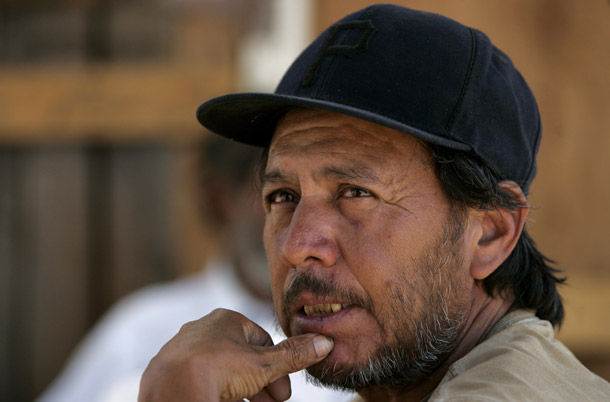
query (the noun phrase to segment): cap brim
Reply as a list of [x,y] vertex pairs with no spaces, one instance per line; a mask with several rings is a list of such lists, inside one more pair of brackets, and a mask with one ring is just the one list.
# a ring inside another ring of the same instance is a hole
[[328,101],[279,94],[263,93],[237,93],[214,98],[200,105],[196,111],[197,120],[205,127],[217,134],[243,143],[260,146],[267,146],[271,139],[275,126],[284,113],[293,108],[308,108],[317,109],[340,113],[362,119],[401,131],[427,142],[459,150],[467,151],[471,149],[469,145],[427,132],[372,112]]

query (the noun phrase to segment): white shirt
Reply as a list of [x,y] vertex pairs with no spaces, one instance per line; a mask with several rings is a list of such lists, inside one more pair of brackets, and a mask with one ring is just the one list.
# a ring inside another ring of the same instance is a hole
[[[238,311],[265,329],[276,343],[285,337],[275,329],[272,307],[250,296],[239,284],[230,264],[215,262],[210,264],[199,274],[169,283],[153,285],[136,292],[117,303],[96,325],[75,350],[63,372],[41,396],[37,402],[136,402],[140,378],[151,358],[155,356],[163,345],[173,337],[184,323],[198,319],[219,307]],[[291,374],[292,394],[290,401],[349,401],[354,395],[347,393],[340,393],[316,387],[306,383],[303,373]]]

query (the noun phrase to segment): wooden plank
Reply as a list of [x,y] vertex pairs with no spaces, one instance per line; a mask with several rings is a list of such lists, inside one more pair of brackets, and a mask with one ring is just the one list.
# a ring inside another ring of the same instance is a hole
[[12,313],[14,309],[13,302],[13,295],[15,291],[13,287],[13,249],[14,245],[13,232],[15,216],[14,193],[14,156],[8,151],[0,148],[0,400],[13,400],[11,390],[11,383],[13,379],[14,368],[9,359],[11,355],[11,342],[13,338]]
[[[29,319],[32,330],[31,341],[32,388],[40,390],[61,366],[65,358],[87,327],[87,248],[85,180],[83,169],[85,161],[81,147],[66,147],[52,150],[33,150],[30,154],[32,187],[28,190],[34,210],[29,212],[36,218],[34,236],[36,246],[35,267],[31,281],[34,310]],[[24,249],[28,244],[20,244]]]
[[50,150],[21,149],[4,150],[11,160],[11,167],[7,194],[3,193],[11,205],[10,214],[8,267],[1,268],[9,270],[10,304],[8,350],[2,358],[11,370],[5,375],[10,383],[8,400],[31,400],[57,371],[68,353],[85,329],[85,304],[86,281],[85,259],[86,249],[82,165],[82,158],[77,146]]
[[610,278],[581,275],[574,274],[569,277],[567,285],[562,288],[562,294],[566,311],[566,319],[565,324],[559,332],[558,337],[570,347],[582,353],[598,353],[610,350],[610,322],[607,318],[610,305]]
[[0,68],[0,143],[17,143],[102,140],[107,141],[126,141],[160,139],[175,141],[189,141],[198,136],[203,130],[195,120],[195,110],[200,103],[210,97],[226,92],[231,88],[232,74],[229,69],[217,66],[173,67],[143,65],[103,66],[83,68],[34,68],[30,69]]
[[171,201],[174,183],[171,182],[171,173],[174,168],[175,158],[171,148],[151,146],[127,147],[115,149],[112,155],[110,176],[111,182],[111,237],[110,242],[112,254],[112,259],[107,269],[110,279],[111,296],[115,300],[146,284],[175,278],[175,260],[172,239],[172,228],[175,223],[170,221],[171,211]]

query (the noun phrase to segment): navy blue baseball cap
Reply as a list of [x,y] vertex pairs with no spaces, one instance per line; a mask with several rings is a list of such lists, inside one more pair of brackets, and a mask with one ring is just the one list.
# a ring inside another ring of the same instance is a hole
[[327,29],[305,49],[288,70],[274,93],[237,93],[214,98],[202,104],[197,110],[197,119],[205,127],[218,134],[244,143],[261,146],[268,146],[278,120],[288,110],[299,107],[319,109],[345,114],[399,130],[429,143],[472,153],[485,163],[503,180],[515,180],[526,193],[536,173],[536,157],[541,135],[541,122],[535,99],[524,79],[507,56],[492,44],[484,33],[437,14],[419,11],[393,5],[374,5],[347,16]]

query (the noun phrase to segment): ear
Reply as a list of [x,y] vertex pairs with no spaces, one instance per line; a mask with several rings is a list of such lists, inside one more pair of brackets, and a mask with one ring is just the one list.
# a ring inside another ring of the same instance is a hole
[[524,206],[511,210],[500,207],[496,209],[487,211],[479,211],[481,214],[477,224],[480,225],[478,237],[470,267],[471,276],[475,279],[482,280],[494,272],[509,255],[514,248],[520,236],[529,212],[529,207],[526,199],[520,187],[514,181],[505,181],[499,184],[504,190],[513,193],[517,201]]

